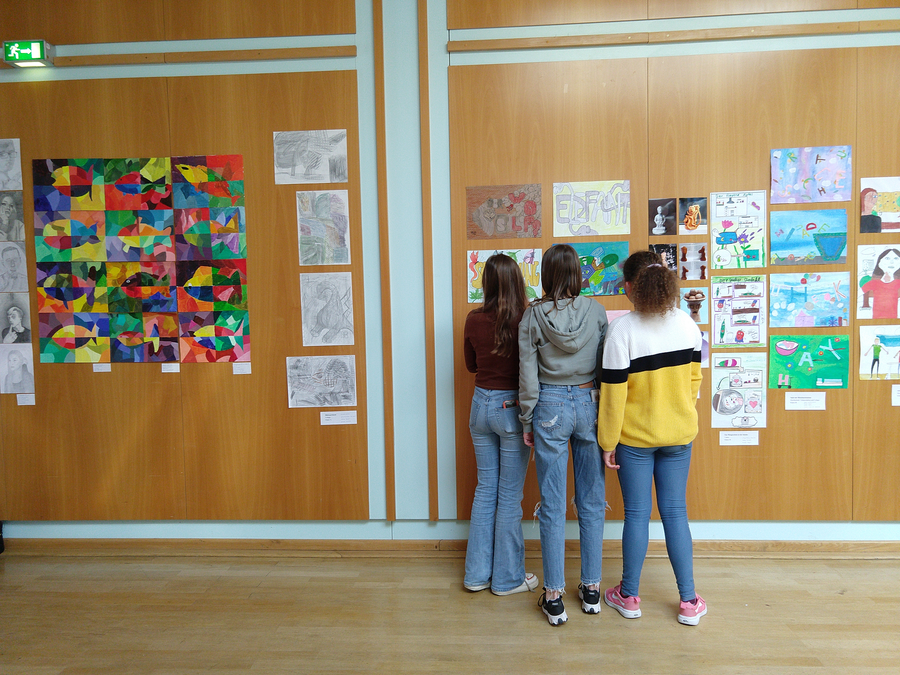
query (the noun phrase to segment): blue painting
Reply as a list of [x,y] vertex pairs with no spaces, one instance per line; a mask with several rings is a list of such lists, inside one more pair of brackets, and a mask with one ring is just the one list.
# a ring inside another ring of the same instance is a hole
[[624,294],[624,280],[622,270],[623,265],[629,254],[629,243],[625,241],[614,241],[610,242],[582,242],[570,244],[575,250],[580,259],[582,270],[582,286],[581,295],[595,296]]
[[847,213],[845,209],[824,209],[820,210],[774,211],[770,215],[771,241],[771,265],[846,264],[847,230]]
[[849,325],[850,272],[815,273],[770,274],[770,326],[775,327],[839,327]]

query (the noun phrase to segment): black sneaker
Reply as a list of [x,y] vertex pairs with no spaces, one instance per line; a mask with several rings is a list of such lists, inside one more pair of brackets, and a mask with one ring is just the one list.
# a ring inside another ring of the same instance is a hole
[[600,599],[600,589],[593,590],[586,588],[580,583],[578,589],[579,593],[579,597],[582,601],[582,608],[585,613],[592,614],[599,614],[601,610]]
[[538,603],[549,622],[553,627],[564,623],[567,621],[567,616],[561,596],[553,600],[546,600],[546,590],[541,596]]

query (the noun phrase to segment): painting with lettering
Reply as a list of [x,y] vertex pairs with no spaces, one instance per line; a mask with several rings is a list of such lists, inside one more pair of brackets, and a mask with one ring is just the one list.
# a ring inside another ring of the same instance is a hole
[[626,235],[630,233],[630,180],[614,180],[553,183],[554,237],[583,237],[603,235]]
[[710,304],[712,316],[711,325],[713,341],[713,347],[729,347],[744,346],[761,347],[766,346],[766,285],[764,276],[717,276],[712,279]]
[[667,198],[665,199],[651,199],[648,203],[648,217],[649,231],[651,235],[659,236],[666,235],[672,236],[678,234],[678,229],[676,219],[678,215],[677,204],[677,198]]
[[820,146],[808,147],[774,149],[770,151],[771,179],[771,204],[781,204],[849,201],[852,195],[852,153],[851,146]]
[[875,233],[896,231],[900,230],[900,177],[881,177],[877,178],[861,178],[860,204],[861,212],[859,233]]
[[840,327],[849,325],[850,302],[850,272],[807,272],[803,273],[769,274],[769,326],[782,328],[789,327]]
[[473,240],[484,239],[503,239],[540,237],[542,230],[542,215],[541,184],[534,184],[466,187],[466,223],[467,239]]
[[798,389],[842,389],[848,387],[851,348],[849,335],[771,335],[769,339],[769,388]]
[[900,383],[900,323],[891,325],[859,325],[860,338],[859,349],[859,380],[892,380]]
[[764,267],[766,263],[766,191],[753,191],[751,192],[729,192],[711,193],[710,198],[710,227],[713,269],[739,269]]
[[300,265],[350,264],[348,201],[348,190],[332,190],[328,191],[296,191],[296,200]]
[[811,210],[773,211],[770,215],[771,247],[771,264],[784,266],[796,265],[845,264],[847,260],[847,213],[845,209],[820,209]]
[[900,242],[880,245],[858,245],[857,261],[858,283],[857,300],[857,319],[897,319],[900,315],[898,308],[900,301]]
[[582,286],[581,295],[593,296],[616,295],[624,295],[624,279],[622,269],[625,261],[629,254],[629,241],[615,241],[613,242],[579,242],[571,244],[580,258],[582,277]]
[[518,265],[522,272],[526,288],[526,295],[528,300],[536,299],[542,295],[540,272],[542,253],[540,248],[532,249],[509,249],[477,250],[467,251],[468,266],[467,275],[467,303],[482,303],[484,298],[483,283],[483,271],[485,263],[493,254],[503,254],[512,258]]
[[679,234],[684,235],[708,235],[708,199],[705,197],[684,197],[678,199],[678,208]]
[[765,428],[767,417],[766,356],[765,352],[727,353],[712,353],[710,358],[711,374],[711,428],[733,428],[744,429]]

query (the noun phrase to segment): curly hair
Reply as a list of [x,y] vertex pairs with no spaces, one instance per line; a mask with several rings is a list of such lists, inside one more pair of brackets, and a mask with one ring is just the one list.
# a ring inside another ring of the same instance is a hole
[[647,250],[633,253],[625,262],[623,268],[624,280],[630,284],[630,298],[637,312],[650,315],[661,315],[676,307],[679,295],[679,289],[676,275],[667,268],[661,256],[654,252]]

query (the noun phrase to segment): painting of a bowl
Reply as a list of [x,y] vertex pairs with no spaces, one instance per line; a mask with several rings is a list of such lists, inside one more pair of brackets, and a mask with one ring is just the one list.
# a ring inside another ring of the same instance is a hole
[[775,349],[778,354],[785,356],[791,356],[797,349],[800,343],[790,340],[780,340],[775,345]]

